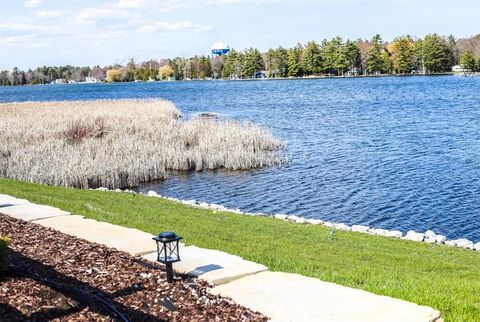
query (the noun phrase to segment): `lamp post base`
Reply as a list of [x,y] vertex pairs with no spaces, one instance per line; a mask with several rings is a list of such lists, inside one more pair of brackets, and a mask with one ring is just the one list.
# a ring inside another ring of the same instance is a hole
[[174,281],[173,270],[172,263],[167,263],[166,266],[167,282],[169,283],[173,283]]

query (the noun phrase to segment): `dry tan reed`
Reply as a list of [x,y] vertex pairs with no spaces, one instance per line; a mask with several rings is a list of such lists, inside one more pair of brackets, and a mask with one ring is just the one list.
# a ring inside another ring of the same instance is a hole
[[83,188],[94,188],[99,187],[118,188],[135,187],[142,183],[166,178],[167,170],[199,170],[224,168],[231,170],[249,169],[281,164],[283,143],[274,137],[268,129],[251,123],[217,119],[195,118],[184,120],[179,110],[170,102],[158,100],[99,100],[95,101],[0,103],[0,176],[9,178],[53,185]]

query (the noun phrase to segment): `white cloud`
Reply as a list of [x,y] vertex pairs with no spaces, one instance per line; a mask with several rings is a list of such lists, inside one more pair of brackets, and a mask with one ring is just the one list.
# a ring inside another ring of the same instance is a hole
[[39,11],[36,13],[36,17],[39,18],[53,18],[62,16],[64,13],[63,11],[57,10],[54,10],[50,11]]
[[102,19],[111,18],[127,18],[132,16],[131,12],[127,10],[118,9],[107,6],[98,7],[86,8],[82,9],[75,14],[74,19],[75,17],[75,22],[80,23],[87,23],[91,24],[96,22]]
[[263,3],[268,3],[273,1],[270,0],[210,0],[206,1],[207,6],[208,5],[227,5],[246,4],[250,4],[255,3],[253,4],[259,5]]
[[122,8],[137,8],[141,7],[146,4],[146,1],[142,0],[120,0],[116,3],[115,7]]
[[24,2],[24,6],[28,8],[31,8],[40,6],[42,2],[42,0],[27,0]]
[[167,22],[156,22],[152,24],[143,26],[137,29],[138,32],[145,32],[166,31],[170,31],[191,30],[197,32],[204,32],[209,31],[213,29],[213,25],[201,25],[193,24],[187,20],[182,22],[171,23]]
[[138,32],[149,32],[165,30],[166,31],[174,31],[181,30],[190,29],[192,26],[191,22],[187,21],[183,21],[185,22],[172,23],[164,22],[157,22],[153,24],[143,26],[137,29]]
[[4,23],[0,23],[0,30],[9,31],[9,32],[34,31],[40,31],[53,33],[57,33],[62,31],[62,28],[58,26],[47,26],[34,24],[16,23],[10,22],[6,22]]
[[18,35],[16,36],[11,36],[3,38],[0,38],[0,43],[2,43],[6,45],[12,45],[24,43],[30,41],[31,41],[31,37],[28,35]]

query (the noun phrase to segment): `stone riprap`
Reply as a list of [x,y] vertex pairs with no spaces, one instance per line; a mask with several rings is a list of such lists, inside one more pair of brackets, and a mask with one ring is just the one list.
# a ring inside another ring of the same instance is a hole
[[[412,230],[405,235],[399,230],[391,230],[375,228],[362,225],[355,225],[349,226],[343,223],[334,223],[317,219],[310,219],[301,217],[296,215],[280,214],[269,215],[262,213],[253,213],[243,212],[239,209],[229,209],[222,205],[205,203],[194,200],[183,200],[176,198],[162,196],[154,191],[149,190],[146,196],[166,199],[172,201],[184,204],[193,207],[217,211],[225,211],[239,214],[255,216],[267,216],[281,220],[288,221],[300,224],[306,224],[323,225],[334,230],[340,230],[351,231],[392,238],[399,238],[412,241],[429,243],[442,244],[450,246],[473,250],[480,251],[480,242],[474,244],[473,242],[466,239],[448,240],[445,236],[437,234],[430,230],[424,233],[416,232]],[[108,189],[100,188],[96,190],[108,191]],[[136,193],[131,190],[128,190],[129,193]]]

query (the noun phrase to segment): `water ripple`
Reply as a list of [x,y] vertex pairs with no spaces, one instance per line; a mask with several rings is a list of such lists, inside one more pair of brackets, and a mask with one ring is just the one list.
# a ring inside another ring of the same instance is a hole
[[478,222],[480,209],[480,78],[440,77],[388,77],[384,78],[264,81],[260,82],[185,82],[102,85],[40,86],[0,88],[0,101],[89,99],[106,98],[158,97],[172,100],[187,116],[205,111],[216,112],[232,118],[249,120],[270,126],[274,133],[288,142],[291,163],[285,167],[230,173],[221,171],[171,175],[166,182],[143,186],[142,190],[153,189],[164,195],[217,203],[251,212],[288,213],[350,224],[366,224],[381,228],[424,231],[430,228],[451,238],[464,237],[480,241],[480,226]]

